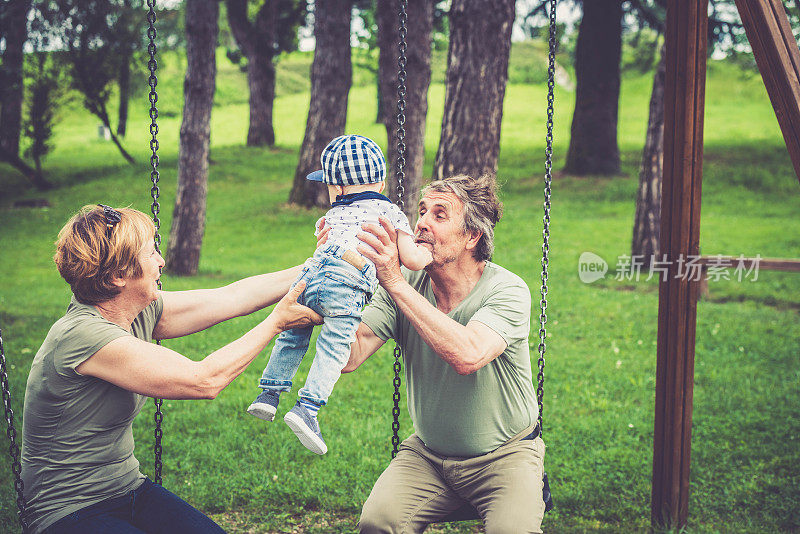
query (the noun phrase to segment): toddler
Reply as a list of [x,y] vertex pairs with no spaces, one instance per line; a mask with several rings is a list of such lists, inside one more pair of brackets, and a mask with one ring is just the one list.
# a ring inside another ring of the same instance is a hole
[[[316,454],[324,454],[328,451],[317,420],[318,409],[325,404],[350,355],[350,347],[360,322],[363,307],[370,299],[378,284],[375,265],[355,249],[362,242],[356,237],[364,223],[379,224],[378,217],[384,215],[396,228],[400,262],[408,269],[421,270],[432,260],[430,250],[415,244],[410,224],[402,210],[381,193],[385,187],[386,165],[382,152],[374,141],[360,135],[348,135],[335,138],[324,149],[321,156],[322,169],[308,175],[307,179],[327,184],[332,207],[324,217],[325,225],[331,227],[327,241],[305,262],[302,272],[295,283],[305,280],[306,288],[298,301],[311,308],[325,318],[316,342],[316,354],[304,386],[299,392],[299,400],[283,418],[304,446]],[[276,341],[271,356],[259,382],[262,391],[248,408],[248,413],[266,421],[273,421],[276,412],[280,394],[291,389],[293,378],[308,348],[313,326],[284,331]],[[322,230],[319,220],[316,234]]]

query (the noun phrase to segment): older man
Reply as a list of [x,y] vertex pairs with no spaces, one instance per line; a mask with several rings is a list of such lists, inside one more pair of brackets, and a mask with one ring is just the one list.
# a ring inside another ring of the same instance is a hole
[[503,212],[494,178],[460,176],[432,182],[422,193],[415,239],[431,250],[434,261],[422,272],[400,272],[395,233],[387,221],[382,221],[383,228],[367,227],[358,250],[375,262],[381,287],[364,313],[345,372],[353,371],[391,337],[403,347],[409,409],[416,432],[402,443],[397,456],[379,478],[362,510],[360,532],[421,532],[430,523],[440,520],[468,502],[478,510],[489,533],[539,532],[543,515],[542,482],[545,447],[537,427],[538,410],[534,391],[528,343],[531,299],[528,287],[520,277],[489,261],[492,255],[494,227]]

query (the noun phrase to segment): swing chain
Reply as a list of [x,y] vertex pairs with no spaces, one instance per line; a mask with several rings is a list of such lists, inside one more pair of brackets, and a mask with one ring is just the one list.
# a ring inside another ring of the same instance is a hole
[[[407,74],[406,70],[407,60],[406,54],[407,48],[407,16],[408,0],[399,0],[399,44],[397,101],[397,121],[396,140],[397,144],[396,165],[397,191],[397,203],[402,211],[404,211],[404,184],[406,157],[405,131],[406,87]],[[400,387],[401,383],[400,373],[402,369],[401,360],[402,353],[399,345],[396,341],[394,352],[393,406],[392,411],[393,418],[392,427],[393,432],[392,439],[392,458],[396,458],[399,448]]]
[[159,233],[160,227],[160,221],[158,217],[160,210],[158,199],[160,192],[158,185],[160,176],[158,170],[159,159],[157,152],[159,145],[157,138],[158,128],[157,122],[158,112],[157,107],[158,95],[156,91],[157,80],[156,73],[157,68],[155,39],[156,35],[155,23],[156,19],[155,10],[155,0],[146,0],[149,8],[147,18],[149,25],[148,32],[149,43],[148,47],[149,57],[148,66],[150,73],[148,81],[150,88],[149,94],[150,108],[149,115],[151,119],[150,130],[151,137],[150,146],[152,154],[150,158],[152,186],[150,192],[153,200],[151,210],[156,228],[155,241],[156,250],[160,253],[161,238]]
[[401,380],[400,375],[402,367],[401,364],[401,350],[399,344],[396,344],[394,350],[394,375],[393,384],[394,388],[392,413],[393,417],[392,428],[393,432],[392,439],[392,459],[397,455],[399,448],[399,433],[400,425],[399,421],[400,413],[399,402],[400,404],[400,390]]
[[407,88],[406,84],[407,78],[407,59],[406,55],[407,49],[407,14],[408,0],[400,0],[399,5],[399,38],[398,81],[397,93],[398,97],[397,110],[397,129],[396,133],[397,149],[396,171],[397,175],[397,202],[400,208],[404,211],[404,186],[406,159],[406,146],[405,142],[406,132],[404,127],[406,120],[405,113]]
[[539,422],[540,434],[543,433],[543,418],[544,372],[545,366],[547,307],[549,251],[552,167],[553,138],[554,96],[555,58],[556,44],[556,0],[550,0],[549,19],[549,32],[547,118],[547,126],[545,160],[544,195],[543,235],[542,256],[542,277],[540,307],[540,323],[538,352],[537,401],[539,409]]
[[[149,96],[150,108],[149,115],[151,119],[150,129],[151,137],[150,146],[152,154],[150,158],[152,186],[150,191],[152,199],[151,210],[156,231],[154,237],[155,250],[160,254],[161,250],[160,221],[158,216],[160,212],[160,205],[158,200],[160,192],[158,185],[160,177],[158,169],[159,159],[157,152],[159,145],[157,138],[158,128],[157,122],[158,112],[157,107],[158,95],[156,91],[157,80],[156,73],[157,68],[156,55],[155,0],[147,0],[148,11],[147,18],[149,25],[147,33],[149,40],[148,49],[149,57],[148,66],[150,73],[148,81],[150,87]],[[155,408],[154,420],[155,424],[154,436],[155,440],[154,449],[155,460],[154,473],[154,483],[161,485],[162,481],[162,428],[163,414],[161,410],[163,402],[161,398],[154,398]],[[159,290],[162,288],[160,276],[157,283]],[[160,339],[155,342],[160,345]]]
[[16,442],[17,433],[15,428],[7,368],[2,339],[2,330],[0,330],[0,383],[2,387],[2,394],[7,426],[7,436],[10,443],[9,450],[14,478],[14,485],[17,496],[16,502],[18,510],[18,514],[20,523],[24,532],[28,532],[28,526],[24,517],[25,507],[25,501],[23,491],[24,487],[21,475],[20,449]]
[[[539,320],[540,324],[539,332],[537,388],[538,418],[540,435],[543,431],[544,368],[545,367],[547,307],[549,251],[553,140],[554,92],[556,37],[556,0],[550,0],[549,12],[547,126],[545,160],[543,234],[542,257],[542,277]],[[398,203],[402,210],[404,193],[403,184],[406,146],[404,141],[405,137],[406,77],[407,0],[400,0],[399,19],[400,23],[399,32],[398,87],[397,124],[397,155]],[[399,405],[400,393],[401,351],[398,344],[394,350],[394,391],[392,453],[392,459],[397,455],[399,443]]]

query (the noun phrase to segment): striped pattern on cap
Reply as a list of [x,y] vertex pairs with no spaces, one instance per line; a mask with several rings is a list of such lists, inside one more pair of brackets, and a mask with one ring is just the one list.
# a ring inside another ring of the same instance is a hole
[[371,139],[358,135],[345,135],[333,139],[323,150],[321,157],[323,176],[321,181],[326,184],[337,185],[357,185],[381,182],[385,180],[386,174],[386,165],[384,156],[379,146]]

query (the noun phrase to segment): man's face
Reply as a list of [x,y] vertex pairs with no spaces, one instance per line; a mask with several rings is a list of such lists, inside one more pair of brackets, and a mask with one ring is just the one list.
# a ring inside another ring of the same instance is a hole
[[419,218],[415,227],[415,242],[430,249],[432,253],[433,259],[431,266],[441,266],[455,261],[467,251],[467,244],[470,237],[464,230],[464,206],[455,194],[448,192],[429,191],[422,199],[419,204]]

